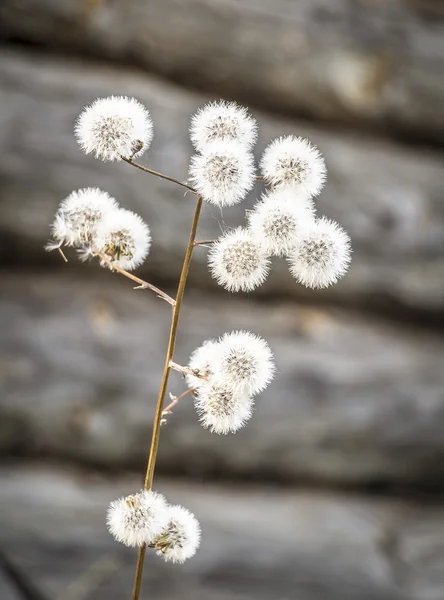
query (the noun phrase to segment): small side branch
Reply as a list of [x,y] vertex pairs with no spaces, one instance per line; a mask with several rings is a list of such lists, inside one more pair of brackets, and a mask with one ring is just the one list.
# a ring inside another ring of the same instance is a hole
[[177,404],[181,399],[194,392],[195,392],[195,388],[190,388],[178,396],[176,396],[170,393],[169,396],[171,401],[169,405],[164,408],[162,412],[162,416],[161,425],[163,425],[167,423],[166,417],[171,414],[172,414],[172,410]]
[[165,175],[161,173],[148,168],[138,163],[133,161],[132,158],[129,158],[122,156],[122,160],[131,165],[145,172],[177,184],[183,187],[196,194],[198,193],[194,188],[183,182],[175,178]]
[[135,289],[149,289],[156,293],[158,296],[166,301],[172,306],[175,307],[176,301],[167,294],[155,286],[143,280],[129,272],[119,267],[105,255],[99,252],[95,252],[93,249],[94,254],[96,255],[116,271],[121,274],[133,281],[139,284]]
[[204,380],[207,378],[201,375],[200,375],[198,371],[180,365],[171,360],[169,363],[169,367],[172,369],[185,375],[187,374],[198,378]]
[[196,241],[194,242],[194,246],[203,246],[210,245],[216,242],[217,240],[212,239],[210,240],[202,240]]

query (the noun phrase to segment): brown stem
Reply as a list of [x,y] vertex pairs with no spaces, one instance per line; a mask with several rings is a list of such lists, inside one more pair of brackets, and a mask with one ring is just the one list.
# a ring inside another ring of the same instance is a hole
[[212,239],[210,240],[201,240],[194,242],[194,246],[198,246],[211,244],[216,242],[217,240]]
[[167,294],[155,286],[143,280],[129,272],[123,269],[118,266],[105,255],[97,251],[93,250],[94,254],[99,257],[116,271],[121,274],[135,282],[138,283],[141,289],[149,289],[153,291],[160,297],[165,300],[174,307],[177,302]]
[[170,414],[172,408],[174,408],[181,399],[194,392],[195,392],[195,388],[190,388],[185,391],[178,396],[173,396],[175,395],[170,394],[171,403],[163,409],[162,414],[163,418],[164,417],[169,414]]
[[129,164],[134,166],[143,171],[156,176],[163,179],[170,181],[184,187],[197,195],[197,191],[192,187],[187,184],[182,182],[179,180],[148,168],[135,162],[130,158],[125,157],[121,156],[122,160],[123,160]]
[[[176,341],[179,317],[190,265],[199,218],[202,206],[202,197],[198,195],[188,243],[186,250],[177,292],[175,304],[173,309],[169,340],[161,384],[157,401],[156,410],[153,427],[152,438],[144,486],[145,490],[150,490],[152,486],[159,443],[164,398],[166,393],[170,370],[170,362],[173,358]],[[140,595],[144,562],[146,548],[142,546],[139,550],[133,591],[132,600],[139,600]]]
[[170,368],[178,372],[183,374],[187,374],[201,379],[205,379],[205,377],[199,375],[199,373],[189,368],[178,364],[173,361],[170,361]]

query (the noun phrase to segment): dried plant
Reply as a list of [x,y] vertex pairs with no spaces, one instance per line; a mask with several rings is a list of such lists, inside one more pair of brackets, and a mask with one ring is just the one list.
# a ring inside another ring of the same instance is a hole
[[[348,269],[351,251],[349,237],[338,224],[316,215],[314,197],[320,193],[326,178],[325,162],[317,148],[303,138],[288,136],[272,141],[265,150],[260,164],[263,175],[257,175],[252,150],[257,138],[257,123],[245,108],[226,102],[213,102],[201,108],[191,119],[190,136],[197,153],[191,158],[188,183],[136,163],[133,159],[148,150],[153,137],[153,124],[149,111],[134,98],[112,97],[97,100],[83,111],[75,125],[75,134],[82,150],[105,161],[123,161],[143,171],[180,185],[195,194],[197,200],[177,291],[175,298],[130,272],[145,262],[151,246],[151,231],[141,217],[123,208],[105,192],[95,188],[78,189],[61,202],[51,227],[52,237],[46,249],[63,251],[62,246],[74,247],[82,260],[98,258],[101,266],[127,277],[144,289],[150,289],[171,305],[172,313],[170,333],[154,420],[152,438],[143,490],[111,502],[107,517],[108,529],[116,540],[139,549],[132,599],[139,600],[146,549],[151,548],[166,561],[182,562],[194,555],[200,543],[200,527],[196,518],[182,506],[170,506],[163,496],[152,489],[161,428],[177,402],[190,394],[202,426],[217,434],[233,433],[245,425],[252,416],[255,397],[268,386],[275,374],[273,354],[266,341],[247,330],[225,333],[217,340],[207,340],[193,352],[186,367],[173,361],[181,306],[193,251],[198,246],[209,247],[208,267],[212,277],[229,292],[250,291],[264,283],[271,269],[271,256],[286,257],[291,275],[303,286],[321,288],[335,283]],[[265,180],[267,191],[249,213],[245,226],[223,233],[218,240],[195,241],[202,204],[210,203],[222,208],[241,202],[252,189],[257,179]],[[171,369],[184,373],[188,389],[178,396],[170,395],[170,405],[164,406]]]

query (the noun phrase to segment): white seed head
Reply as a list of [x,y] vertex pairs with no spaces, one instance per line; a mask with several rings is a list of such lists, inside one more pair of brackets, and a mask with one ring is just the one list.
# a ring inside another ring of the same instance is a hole
[[319,194],[324,184],[326,177],[326,168],[324,159],[316,147],[307,140],[301,137],[291,136],[279,137],[271,142],[265,150],[260,164],[262,173],[266,181],[274,187],[283,187],[290,186],[294,189],[307,194],[311,197]]
[[154,546],[156,553],[167,561],[175,563],[182,563],[195,554],[200,544],[201,534],[201,530],[199,522],[193,514],[182,506],[168,506],[169,524],[162,534],[156,540]]
[[291,189],[279,189],[263,195],[262,200],[255,205],[254,210],[248,213],[248,227],[252,235],[270,255],[284,256],[296,245],[298,234],[306,223],[314,221],[314,210],[313,203],[304,196],[300,196]]
[[245,229],[239,228],[220,237],[212,246],[208,254],[208,264],[212,277],[227,290],[235,292],[240,290],[248,292],[253,290],[264,282],[269,274],[270,262],[268,255],[259,242]]
[[193,156],[190,165],[190,180],[198,192],[205,200],[219,207],[232,206],[242,201],[253,187],[255,180],[255,171],[253,155],[237,142],[232,140],[214,141],[206,147],[204,152]]
[[191,120],[190,131],[190,137],[195,149],[199,152],[204,152],[210,142],[217,141],[233,140],[240,143],[248,150],[255,144],[257,137],[257,124],[255,119],[250,115],[245,107],[240,106],[234,102],[218,101],[220,102],[212,102],[200,108]]
[[73,192],[61,202],[51,228],[51,233],[54,243],[49,243],[46,249],[51,250],[64,244],[70,246],[79,246],[90,243],[96,232],[97,228],[106,215],[111,215],[119,210],[119,206],[115,199],[110,197],[108,193],[97,188],[84,188]]
[[212,361],[214,375],[213,379],[220,382],[228,388],[244,391],[250,395],[254,395],[263,391],[273,379],[275,371],[273,355],[269,346],[265,340],[259,336],[247,331],[234,331],[225,334],[219,339],[217,349]]
[[235,389],[232,386],[223,384],[223,382],[210,381],[199,388],[195,400],[195,407],[198,414],[200,422],[204,428],[209,428],[211,432],[224,435],[229,433],[233,433],[242,428],[251,417],[253,405],[253,401],[250,395],[246,391]]
[[167,504],[163,496],[155,492],[143,490],[135,494],[111,502],[107,514],[107,524],[110,532],[116,540],[128,546],[141,546],[145,544],[152,544],[168,525],[170,517]]
[[[217,343],[213,340],[207,340],[191,354],[190,359],[188,364],[188,368],[194,371],[197,371],[200,376],[207,378],[212,374],[211,366],[214,354],[217,348]],[[186,381],[189,388],[198,388],[206,381],[199,377],[188,374],[186,376]]]
[[[118,266],[126,270],[132,270],[142,264],[148,254],[151,244],[151,237],[149,228],[139,215],[125,209],[121,209],[112,213],[105,217],[98,227],[93,242],[94,249],[105,255]],[[107,266],[105,262],[102,266]]]
[[146,151],[150,145],[153,137],[153,124],[149,111],[135,99],[121,96],[112,96],[105,98],[100,98],[85,108],[78,118],[75,127],[75,133],[78,143],[86,154],[94,153],[96,158],[100,158],[104,161],[120,161],[122,156],[127,158],[139,155]]
[[347,272],[351,259],[351,247],[349,235],[335,222],[323,217],[315,221],[302,232],[295,247],[290,253],[288,257],[290,272],[298,282],[309,288],[324,288],[337,282]]

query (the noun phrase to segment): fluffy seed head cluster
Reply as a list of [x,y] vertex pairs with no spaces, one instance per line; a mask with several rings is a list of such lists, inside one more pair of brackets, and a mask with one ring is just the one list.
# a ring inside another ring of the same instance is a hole
[[290,271],[297,281],[310,288],[324,288],[337,282],[347,271],[351,258],[351,250],[350,239],[347,233],[335,222],[322,217],[307,226],[300,236],[297,244],[288,256]]
[[263,283],[269,274],[270,266],[269,256],[260,242],[247,229],[239,228],[231,232],[226,233],[213,244],[208,255],[208,263],[211,275],[222,286],[229,291],[251,291]]
[[122,156],[127,158],[141,154],[150,146],[153,136],[153,125],[151,117],[148,111],[143,105],[133,98],[112,96],[105,98],[100,98],[84,109],[77,121],[75,127],[75,133],[78,143],[86,154],[94,153],[96,157],[106,161],[120,161]]
[[236,390],[229,386],[223,385],[222,383],[212,382],[200,386],[197,390],[195,401],[195,407],[201,423],[203,427],[210,429],[211,432],[221,434],[233,433],[242,428],[251,417],[253,405],[253,398],[244,391]]
[[182,506],[177,505],[168,507],[169,522],[167,527],[156,540],[154,546],[156,553],[167,561],[175,563],[182,563],[193,556],[200,545],[201,533],[199,522],[193,514]]
[[202,378],[208,378],[211,374],[211,366],[213,362],[213,357],[218,345],[216,341],[212,339],[206,341],[191,354],[188,365],[189,369],[196,372],[198,376],[187,374],[186,379],[189,388],[197,388],[202,384],[203,380]]
[[126,270],[132,270],[143,263],[149,251],[151,243],[151,237],[149,228],[144,222],[139,215],[125,209],[109,212],[98,227],[94,240],[94,248],[99,252],[105,255],[118,266]]
[[204,148],[202,154],[197,154],[192,157],[190,165],[190,180],[198,192],[207,201],[219,207],[231,206],[241,202],[253,187],[255,179],[254,160],[252,155],[237,140],[216,140]]
[[217,353],[214,359],[215,378],[234,389],[247,392],[252,395],[258,394],[266,388],[273,378],[275,369],[273,355],[267,342],[259,336],[246,331],[236,331],[224,334],[218,341]]
[[[49,252],[64,245],[76,247],[81,260],[86,260],[99,252],[105,255],[118,266],[127,270],[132,270],[141,264],[148,254],[151,243],[151,237],[149,228],[137,214],[121,208],[115,199],[110,197],[107,193],[97,188],[85,188],[73,192],[61,202],[51,228],[52,240],[47,244],[46,248]],[[102,266],[107,266],[107,262],[101,261]]]
[[260,165],[265,181],[274,187],[285,187],[290,186],[295,190],[302,192],[311,196],[315,196],[319,194],[324,184],[326,177],[326,169],[324,160],[317,148],[304,138],[293,136],[285,136],[272,141],[264,152]]
[[48,244],[47,249],[50,250],[59,247],[63,244],[70,246],[78,246],[84,244],[89,244],[95,235],[98,226],[107,213],[115,210],[119,207],[115,199],[111,197],[105,192],[97,188],[84,188],[73,192],[61,202],[59,207],[56,213],[54,221],[51,227],[51,232],[54,243]]
[[116,540],[128,546],[140,547],[146,545],[154,548],[157,554],[163,557],[166,561],[177,562],[183,562],[194,555],[200,543],[201,532],[199,523],[193,514],[181,506],[168,505],[163,495],[150,491],[144,490],[111,502],[107,513],[107,524],[110,532]]
[[212,102],[200,108],[192,118],[190,128],[190,137],[195,149],[199,152],[204,152],[208,145],[215,141],[236,141],[248,150],[255,144],[257,137],[257,124],[254,118],[248,113],[247,109],[232,102],[218,101],[220,102]]
[[248,215],[248,227],[251,234],[260,244],[263,249],[270,255],[285,256],[297,244],[298,234],[305,225],[314,219],[314,208],[312,202],[304,196],[299,195],[290,189],[279,189],[263,195],[261,202],[257,203],[254,208]]
[[156,492],[143,490],[140,492],[111,502],[107,515],[107,524],[110,532],[116,540],[128,546],[141,546],[145,544],[152,544],[168,525],[169,521],[168,507],[164,497]]
[[199,415],[201,424],[213,432],[220,434],[234,432],[243,427],[252,415],[253,403],[253,396],[264,390],[273,378],[275,369],[272,353],[267,343],[258,336],[246,331],[235,331],[225,334],[217,340],[209,340],[192,353],[188,368],[195,370],[197,376],[187,382],[196,389],[195,407]]

